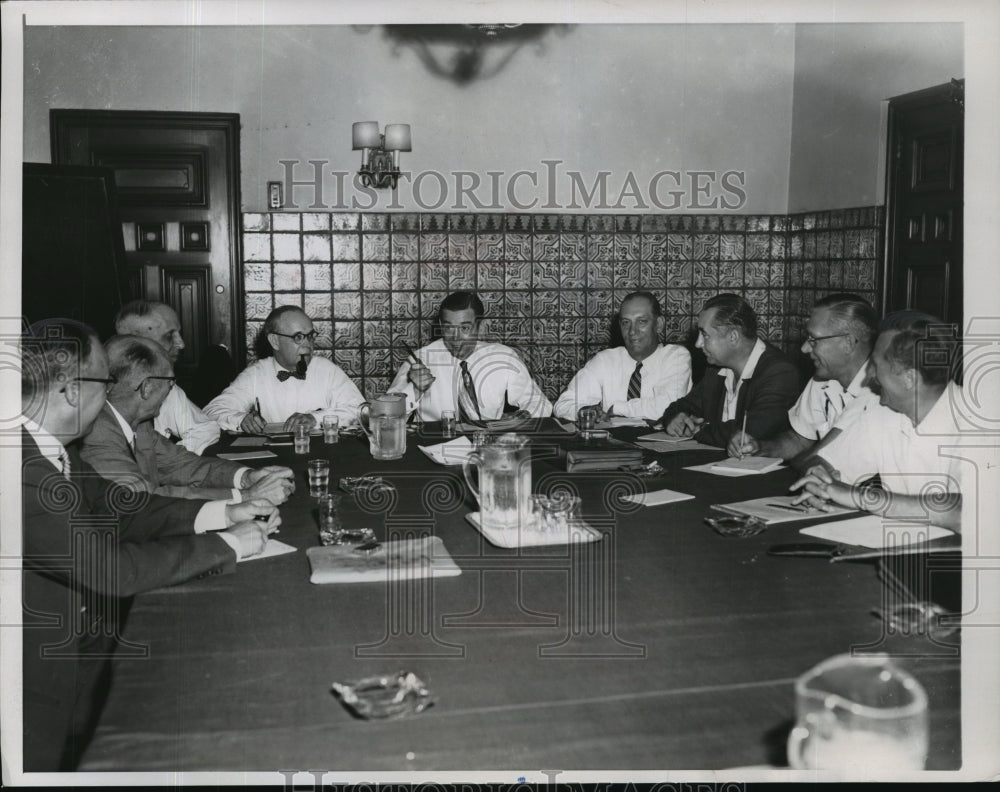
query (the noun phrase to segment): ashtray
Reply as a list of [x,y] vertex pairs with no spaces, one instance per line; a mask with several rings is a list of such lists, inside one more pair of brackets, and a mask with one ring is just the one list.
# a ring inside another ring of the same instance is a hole
[[571,521],[578,517],[582,498],[560,491],[549,496],[543,495],[535,495],[531,496],[534,509],[535,525],[536,529],[543,532],[550,531],[566,531]]
[[369,528],[353,528],[351,529],[343,529],[326,532],[321,532],[320,538],[322,546],[331,546],[351,544],[357,544],[375,541],[375,533],[373,529]]
[[601,440],[608,439],[610,435],[609,430],[597,429],[590,429],[586,430],[579,431],[579,437],[584,440]]
[[394,719],[418,713],[434,703],[423,682],[411,672],[400,671],[394,675],[370,677],[348,684],[332,683],[332,689],[339,697],[343,704],[347,707],[358,717],[364,719]]
[[661,466],[658,461],[654,460],[648,464],[629,471],[639,478],[654,478],[666,473],[666,469]]
[[381,476],[360,476],[358,477],[344,477],[340,479],[339,484],[340,488],[346,492],[353,493],[359,490],[383,486],[383,480]]
[[705,521],[719,534],[726,537],[744,538],[756,535],[764,531],[767,527],[767,523],[755,517],[747,515],[730,515],[718,517],[706,517]]

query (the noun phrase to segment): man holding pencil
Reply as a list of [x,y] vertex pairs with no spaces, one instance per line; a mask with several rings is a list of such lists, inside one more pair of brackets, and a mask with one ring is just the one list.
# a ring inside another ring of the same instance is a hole
[[779,350],[760,339],[757,334],[757,318],[751,306],[737,294],[720,294],[707,301],[697,318],[698,338],[696,346],[705,354],[708,366],[702,379],[688,394],[671,404],[664,413],[662,421],[666,434],[677,437],[692,437],[699,442],[725,448],[736,434],[742,431],[760,439],[767,439],[789,428],[788,411],[799,394],[798,376],[795,367]]
[[421,420],[440,421],[442,411],[451,410],[463,423],[500,419],[508,405],[534,418],[551,416],[552,405],[534,381],[520,357],[508,346],[480,340],[478,335],[485,308],[478,296],[470,292],[455,292],[442,301],[436,325],[440,338],[416,351],[406,348],[407,356],[389,387],[389,391],[406,393],[408,410],[416,409]]
[[205,407],[204,411],[218,422],[223,429],[262,434],[267,424],[281,424],[283,431],[292,431],[297,424],[315,428],[325,415],[338,415],[342,426],[356,421],[358,409],[365,400],[359,389],[341,368],[328,359],[313,355],[315,335],[312,320],[298,306],[282,306],[273,310],[265,320],[262,335],[267,356],[250,365],[218,396]]

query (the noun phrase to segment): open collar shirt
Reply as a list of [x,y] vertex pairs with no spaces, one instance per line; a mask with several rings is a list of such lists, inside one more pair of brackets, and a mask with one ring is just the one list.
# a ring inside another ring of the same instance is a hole
[[844,431],[858,418],[876,396],[863,384],[867,371],[867,360],[856,373],[846,389],[836,379],[826,380],[810,379],[796,403],[789,411],[789,421],[796,434],[811,440],[821,440],[833,427]]
[[764,342],[758,338],[749,356],[738,381],[735,380],[735,374],[731,368],[720,368],[718,375],[725,378],[725,397],[722,418],[723,422],[735,419],[740,389],[744,381],[752,378],[758,362],[766,347]]
[[175,384],[161,406],[158,414],[154,419],[154,429],[165,438],[180,437],[178,445],[200,456],[206,448],[220,439],[220,428],[217,422],[206,414],[188,398],[182,388]]

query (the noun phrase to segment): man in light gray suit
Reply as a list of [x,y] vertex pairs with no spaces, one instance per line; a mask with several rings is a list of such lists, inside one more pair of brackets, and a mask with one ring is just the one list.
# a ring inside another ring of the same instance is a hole
[[237,502],[263,497],[277,505],[283,503],[294,489],[293,473],[288,468],[273,466],[255,470],[230,461],[198,456],[162,437],[153,427],[153,420],[174,384],[172,365],[164,350],[155,342],[136,336],[115,336],[106,343],[111,375],[116,381],[108,392],[107,402],[82,445],[82,457],[104,477],[141,491],[180,498],[233,500]]

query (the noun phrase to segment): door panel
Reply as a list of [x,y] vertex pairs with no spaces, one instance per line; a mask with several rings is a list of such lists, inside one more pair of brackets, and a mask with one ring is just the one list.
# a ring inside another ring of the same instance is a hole
[[239,248],[239,117],[234,114],[113,111],[53,110],[51,114],[53,161],[100,165],[114,172],[126,247],[126,275],[134,296],[169,302],[180,318],[186,346],[175,366],[180,383],[189,388],[199,360],[211,344],[224,344],[240,368],[246,360],[243,326],[242,266]]
[[961,80],[892,99],[889,105],[889,137],[890,149],[887,200],[888,244],[883,307],[886,312],[907,308],[923,310],[955,325],[959,333],[962,325],[962,262],[964,86]]

